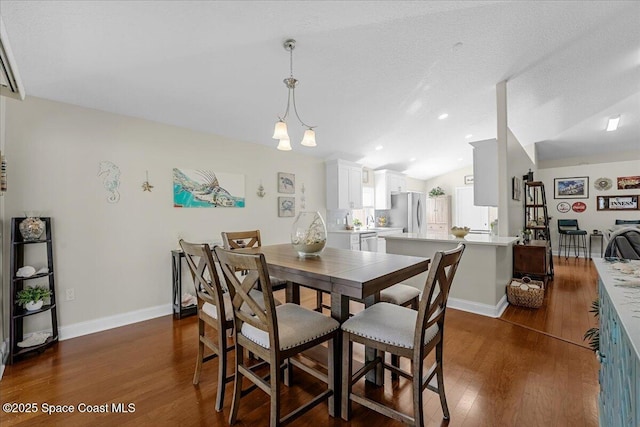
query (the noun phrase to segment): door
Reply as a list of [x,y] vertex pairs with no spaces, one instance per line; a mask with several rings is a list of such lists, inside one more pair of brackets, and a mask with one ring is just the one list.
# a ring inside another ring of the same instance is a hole
[[473,186],[466,186],[464,187],[457,187],[455,190],[455,212],[454,216],[455,220],[455,225],[460,227],[465,226],[470,227],[472,231],[490,232],[489,219],[489,208],[485,206],[474,206],[474,191]]

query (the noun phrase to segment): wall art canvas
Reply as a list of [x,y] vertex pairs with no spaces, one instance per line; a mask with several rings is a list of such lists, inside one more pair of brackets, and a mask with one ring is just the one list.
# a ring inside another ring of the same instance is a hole
[[617,177],[617,187],[619,190],[634,189],[640,189],[640,176],[629,176],[627,177]]
[[638,195],[628,195],[623,196],[597,196],[597,210],[613,211],[614,210],[639,210]]
[[173,177],[174,207],[187,208],[205,208],[228,207],[245,208],[245,175],[203,170],[173,168]]
[[465,176],[464,177],[464,184],[466,185],[470,185],[474,183],[474,175],[467,175]]
[[279,172],[278,175],[278,193],[292,194],[295,193],[295,174]]
[[577,199],[588,198],[589,181],[589,177],[572,177],[570,178],[558,178],[554,179],[554,190],[555,188],[554,197],[556,199]]
[[120,194],[118,190],[120,183],[120,177],[121,173],[119,167],[110,161],[101,161],[99,164],[98,176],[102,178],[104,187],[109,193],[106,200],[110,203],[117,203],[120,199]]
[[291,217],[295,216],[295,197],[278,197],[278,217]]

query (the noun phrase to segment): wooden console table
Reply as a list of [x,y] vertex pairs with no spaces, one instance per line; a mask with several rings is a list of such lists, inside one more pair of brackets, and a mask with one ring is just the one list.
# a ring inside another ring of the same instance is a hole
[[520,245],[513,245],[513,272],[515,277],[531,276],[543,279],[545,282],[550,274],[550,267],[549,242],[546,240],[531,240],[529,243]]

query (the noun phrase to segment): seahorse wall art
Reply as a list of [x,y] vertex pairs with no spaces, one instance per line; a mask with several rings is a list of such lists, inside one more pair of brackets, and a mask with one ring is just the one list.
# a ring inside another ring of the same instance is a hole
[[120,175],[121,173],[119,167],[109,161],[99,161],[99,169],[98,176],[102,178],[105,189],[110,193],[106,200],[110,203],[117,203],[120,199],[120,194],[118,190],[120,183]]

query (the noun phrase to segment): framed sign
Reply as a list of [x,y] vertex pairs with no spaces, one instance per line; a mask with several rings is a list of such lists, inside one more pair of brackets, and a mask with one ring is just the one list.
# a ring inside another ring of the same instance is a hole
[[464,177],[464,183],[465,185],[469,185],[474,183],[474,175],[467,175],[465,176]]
[[617,187],[619,190],[634,189],[640,189],[640,176],[628,176],[626,177],[617,177]]
[[585,199],[589,197],[588,193],[589,185],[589,177],[572,177],[570,178],[558,178],[554,179],[554,199]]
[[600,211],[627,210],[639,210],[638,200],[639,196],[637,195],[626,195],[624,196],[597,196],[597,210]]
[[566,213],[570,211],[571,209],[571,205],[567,202],[560,202],[559,204],[558,202],[557,208],[558,212],[562,213]]
[[585,203],[583,202],[574,202],[572,205],[572,210],[575,212],[580,213],[585,211],[587,207]]

